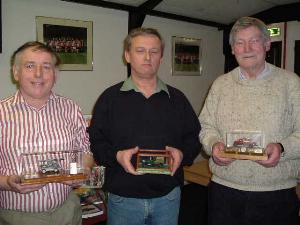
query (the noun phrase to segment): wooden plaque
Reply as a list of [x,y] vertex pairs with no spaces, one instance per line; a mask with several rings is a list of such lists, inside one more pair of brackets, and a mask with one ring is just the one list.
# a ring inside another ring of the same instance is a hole
[[87,175],[83,173],[79,173],[77,174],[65,174],[51,175],[37,174],[33,176],[29,177],[23,176],[21,180],[21,185],[43,184],[44,184],[56,182],[68,181],[73,180],[85,180],[87,179]]
[[241,152],[235,151],[237,152],[231,151],[232,152],[221,151],[219,154],[220,157],[229,158],[239,159],[244,160],[266,160],[268,159],[268,155],[267,157],[266,153],[261,153],[245,152]]

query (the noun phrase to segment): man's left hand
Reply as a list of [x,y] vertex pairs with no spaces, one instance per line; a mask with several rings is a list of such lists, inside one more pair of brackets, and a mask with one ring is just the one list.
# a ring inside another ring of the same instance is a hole
[[260,160],[256,162],[263,166],[268,168],[269,167],[275,167],[278,163],[280,159],[281,153],[281,146],[279,144],[275,143],[269,143],[266,148],[265,151],[268,157],[268,159],[266,160]]
[[182,151],[179,150],[173,147],[166,146],[166,150],[169,152],[170,152],[171,157],[172,161],[172,170],[171,174],[172,176],[174,175],[176,171],[179,167],[181,163],[183,158],[183,154]]
[[25,193],[33,192],[38,190],[42,188],[46,184],[33,184],[21,185],[21,180],[20,176],[15,175],[11,175],[6,177],[7,180],[8,190],[11,191],[24,194]]

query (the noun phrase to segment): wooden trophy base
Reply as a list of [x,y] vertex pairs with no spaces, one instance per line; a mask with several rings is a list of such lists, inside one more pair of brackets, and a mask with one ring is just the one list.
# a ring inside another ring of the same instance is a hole
[[266,160],[268,159],[268,155],[267,157],[266,153],[260,153],[248,152],[230,151],[226,150],[224,151],[220,151],[219,154],[220,157],[229,158],[245,160]]
[[49,174],[43,174],[39,173],[31,176],[23,176],[21,180],[21,185],[43,184],[52,183],[57,182],[57,183],[65,181],[76,180],[85,180],[87,179],[87,175],[83,173],[73,174],[53,174],[47,175]]
[[136,170],[138,173],[145,174],[143,173],[152,174],[160,174],[171,175],[171,171],[168,169],[157,169],[143,168],[139,168]]

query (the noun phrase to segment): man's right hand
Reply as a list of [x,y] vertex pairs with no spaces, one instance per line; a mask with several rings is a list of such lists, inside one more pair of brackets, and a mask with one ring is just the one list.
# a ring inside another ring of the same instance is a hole
[[117,153],[117,160],[122,167],[123,167],[126,172],[135,175],[139,175],[139,173],[137,173],[131,162],[131,160],[132,156],[138,152],[139,148],[137,147],[133,148],[119,151]]
[[8,184],[4,185],[8,187],[4,189],[20,193],[27,193],[39,190],[41,188],[46,185],[44,184],[21,185],[21,180],[20,176],[15,175],[11,175],[6,177],[6,183]]
[[213,145],[212,150],[212,157],[215,163],[221,166],[225,166],[228,165],[234,161],[236,159],[228,158],[220,157],[219,154],[219,152],[224,150],[225,148],[225,144],[221,142],[217,142]]

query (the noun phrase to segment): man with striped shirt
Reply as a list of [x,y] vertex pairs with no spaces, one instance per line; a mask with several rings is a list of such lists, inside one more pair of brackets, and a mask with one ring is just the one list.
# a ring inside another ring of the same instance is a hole
[[85,159],[91,159],[88,136],[84,119],[79,106],[69,99],[51,92],[56,80],[60,61],[57,55],[47,46],[38,42],[28,42],[16,50],[12,57],[12,71],[14,80],[18,83],[19,90],[12,96],[0,101],[0,225],[7,225],[21,224],[26,225],[41,225],[45,224],[58,225],[64,225],[68,224],[77,225],[81,224],[81,209],[79,199],[72,192],[73,182],[67,181],[60,183],[25,185],[20,185],[21,161],[21,153],[27,153],[57,151],[67,151],[78,149],[84,152]]

